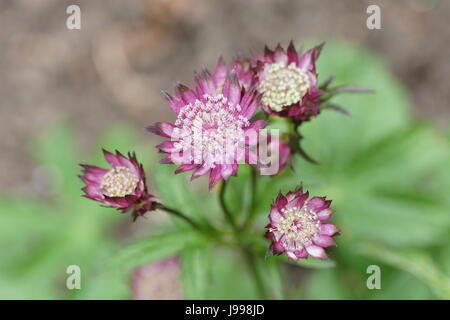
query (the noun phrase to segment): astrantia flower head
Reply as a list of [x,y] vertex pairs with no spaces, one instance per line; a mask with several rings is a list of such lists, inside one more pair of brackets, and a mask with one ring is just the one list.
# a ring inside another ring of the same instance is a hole
[[317,76],[315,64],[320,54],[323,44],[315,47],[302,54],[297,52],[291,40],[286,52],[279,44],[274,52],[266,46],[264,56],[255,57],[253,63],[257,65],[257,71],[258,89],[262,94],[262,106],[266,113],[279,116],[292,118],[296,121],[306,121],[320,112],[320,97],[324,92],[317,87]]
[[178,300],[183,299],[183,292],[180,277],[181,270],[179,258],[173,257],[154,262],[138,268],[133,272],[132,283],[132,289],[135,300]]
[[195,91],[181,84],[176,86],[174,96],[165,94],[171,108],[178,115],[175,124],[160,122],[148,127],[149,131],[166,138],[170,138],[170,141],[166,141],[157,146],[160,152],[166,154],[161,163],[181,164],[176,173],[193,170],[192,179],[209,173],[209,183],[211,188],[220,180],[236,175],[240,163],[256,164],[254,148],[257,144],[257,133],[266,125],[265,121],[259,120],[250,122],[258,107],[259,97],[255,90],[245,90],[239,83],[234,73],[229,74],[220,60],[213,77],[206,70],[196,77],[196,84]]
[[272,240],[270,252],[274,254],[286,253],[289,259],[296,261],[300,258],[307,258],[309,255],[316,258],[324,259],[328,258],[325,252],[324,248],[335,245],[335,243],[332,237],[339,234],[339,230],[332,224],[323,223],[335,212],[330,207],[331,201],[321,197],[314,197],[308,200],[309,194],[300,189],[293,192],[289,192],[285,196],[280,193],[273,204],[269,217],[270,221],[266,237]]
[[112,168],[107,169],[89,165],[82,165],[84,174],[79,177],[86,185],[83,189],[86,198],[98,201],[109,207],[116,208],[124,213],[131,211],[135,218],[154,208],[155,203],[152,195],[148,193],[145,178],[145,174],[142,165],[138,163],[135,154],[130,154],[126,157],[117,151],[113,154],[103,149],[105,158]]

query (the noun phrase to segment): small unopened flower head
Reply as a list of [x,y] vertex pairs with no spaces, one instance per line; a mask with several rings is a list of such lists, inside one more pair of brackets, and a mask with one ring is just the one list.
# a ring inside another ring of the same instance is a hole
[[132,285],[133,297],[137,300],[179,300],[183,299],[183,292],[180,277],[181,269],[179,260],[177,257],[173,257],[155,262],[138,268],[133,272]]
[[264,56],[254,56],[252,64],[257,66],[257,86],[260,93],[262,93],[262,108],[269,114],[292,118],[297,121],[306,121],[320,112],[320,96],[324,93],[317,87],[317,76],[315,63],[319,56],[322,48],[322,44],[316,47],[307,51],[303,54],[298,53],[291,40],[286,52],[279,44],[274,52],[266,47]]
[[256,158],[253,148],[257,145],[257,139],[252,138],[266,125],[265,121],[259,120],[252,122],[251,119],[258,108],[259,98],[255,90],[246,91],[239,83],[234,73],[229,74],[220,61],[216,71],[212,77],[206,70],[196,77],[196,86],[195,91],[181,84],[177,85],[175,89],[176,93],[173,97],[166,93],[166,97],[170,106],[177,115],[175,123],[160,122],[148,127],[149,131],[166,138],[171,139],[158,145],[159,152],[166,154],[161,163],[172,163],[182,165],[175,171],[178,173],[193,170],[192,179],[209,173],[210,189],[221,179],[227,180],[230,176],[236,175],[239,163],[246,162],[254,165],[251,160]]
[[273,205],[269,216],[270,222],[266,236],[272,240],[270,251],[275,254],[285,253],[290,259],[295,261],[301,258],[306,258],[310,255],[316,258],[324,259],[328,258],[325,252],[324,248],[335,245],[335,243],[332,237],[339,234],[338,229],[332,224],[323,223],[335,212],[330,207],[331,202],[321,197],[314,197],[308,200],[309,194],[300,189],[285,195],[279,194]]
[[117,151],[115,155],[103,149],[105,158],[112,168],[107,169],[89,165],[82,165],[83,169],[83,175],[79,176],[86,185],[82,190],[85,192],[84,196],[90,199],[98,201],[109,207],[116,208],[124,213],[131,211],[135,217],[143,215],[146,212],[153,209],[155,203],[152,195],[147,192],[147,188],[145,180],[145,173],[141,164],[138,163],[134,154],[130,154],[126,157]]

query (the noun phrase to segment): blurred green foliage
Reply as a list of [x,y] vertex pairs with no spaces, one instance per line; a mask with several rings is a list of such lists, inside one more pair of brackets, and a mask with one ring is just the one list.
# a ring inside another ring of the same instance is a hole
[[[20,197],[3,196],[0,201],[0,244],[2,253],[0,257],[0,299],[34,299],[101,298],[130,297],[129,289],[122,283],[110,285],[111,281],[106,281],[100,289],[84,284],[95,283],[101,278],[100,262],[107,259],[120,244],[114,235],[114,229],[127,217],[118,214],[111,209],[101,207],[96,203],[81,197],[82,182],[76,177],[80,172],[79,162],[84,159],[89,162],[105,165],[99,149],[92,158],[82,158],[77,150],[75,136],[66,123],[50,129],[30,145],[31,153],[45,178],[37,181],[36,192],[37,196],[32,195],[28,198]],[[129,128],[122,127],[109,131],[97,144],[108,148],[127,149],[135,143],[135,136]],[[67,267],[74,264],[80,266],[82,273],[82,290],[69,291],[66,287]]]
[[[334,73],[338,84],[353,84],[375,89],[375,94],[338,96],[334,101],[351,111],[350,117],[329,110],[301,127],[304,149],[321,164],[316,166],[296,157],[293,170],[287,169],[275,177],[262,176],[258,180],[256,200],[257,224],[252,230],[253,245],[259,256],[256,268],[263,276],[268,298],[319,299],[450,299],[450,169],[450,135],[441,135],[429,125],[412,119],[410,102],[406,91],[393,77],[380,59],[358,48],[333,42],[327,43],[318,64],[321,80]],[[145,237],[126,246],[114,230],[128,217],[80,197],[82,184],[76,177],[80,161],[103,165],[100,148],[136,151],[148,172],[150,181],[156,184],[158,195],[167,206],[179,209],[208,228],[225,228],[215,192],[209,193],[202,181],[188,182],[185,175],[173,175],[174,166],[156,164],[156,156],[150,145],[138,144],[131,128],[114,129],[99,141],[95,157],[85,158],[79,155],[71,132],[65,124],[50,130],[33,143],[32,154],[46,172],[53,194],[45,198],[1,197],[0,202],[0,298],[54,299],[131,298],[130,273],[134,267],[179,254],[181,263],[181,278],[186,298],[209,299],[246,299],[259,298],[250,270],[245,263],[241,253],[232,247],[213,245],[209,240],[194,233],[181,221],[175,219],[153,235]],[[270,205],[278,193],[291,190],[301,183],[313,195],[327,195],[337,212],[333,219],[343,233],[337,240],[338,247],[330,250],[331,261],[309,259],[293,263],[281,256],[264,259],[264,252],[269,243],[262,237]],[[240,222],[248,207],[250,174],[248,168],[241,166],[238,177],[231,179],[225,196],[233,213]],[[70,291],[65,288],[66,268],[73,263],[82,268],[82,289]],[[382,290],[369,290],[366,285],[367,267],[372,264],[381,266]]]

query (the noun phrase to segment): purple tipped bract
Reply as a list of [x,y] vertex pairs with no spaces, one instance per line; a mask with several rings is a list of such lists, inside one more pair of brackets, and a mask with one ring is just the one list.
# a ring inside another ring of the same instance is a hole
[[216,68],[212,76],[213,76],[214,80],[218,86],[222,86],[227,75],[234,74],[239,82],[239,83],[244,89],[248,90],[254,85],[256,81],[255,72],[255,67],[252,63],[252,59],[242,57],[237,55],[229,65],[227,66],[221,56],[218,61]]
[[296,121],[308,121],[312,117],[317,115],[320,111],[320,96],[325,93],[318,88],[316,68],[315,64],[320,54],[323,44],[317,46],[303,53],[297,52],[292,41],[291,41],[286,51],[279,44],[274,52],[266,47],[264,56],[257,56],[253,58],[252,65],[256,65],[258,91],[262,94],[262,107],[267,114],[280,116],[281,117],[292,118]]
[[284,253],[293,261],[310,256],[321,259],[327,259],[328,257],[324,248],[336,245],[332,237],[339,234],[339,230],[332,224],[325,223],[335,211],[329,207],[332,202],[322,197],[313,197],[308,201],[309,193],[300,189],[284,195],[280,193],[274,202],[269,217],[270,222],[267,227],[266,237],[273,240],[269,252],[275,254],[280,254]]
[[107,169],[89,165],[81,165],[83,168],[80,178],[86,185],[83,189],[85,197],[102,203],[111,208],[116,208],[124,213],[132,211],[134,217],[141,216],[148,211],[153,210],[154,206],[153,196],[147,192],[147,188],[145,178],[145,173],[141,164],[139,164],[134,153],[130,154],[126,157],[116,150],[116,155],[103,149],[104,157],[111,167]]

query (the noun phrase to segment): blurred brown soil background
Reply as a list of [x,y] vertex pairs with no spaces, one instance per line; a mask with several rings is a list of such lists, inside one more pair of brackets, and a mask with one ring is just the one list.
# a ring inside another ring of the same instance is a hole
[[[62,120],[70,121],[77,133],[82,150],[88,150],[97,136],[112,125],[128,121],[139,129],[156,121],[169,120],[174,118],[160,93],[160,89],[171,89],[175,80],[191,85],[193,72],[205,66],[212,68],[221,54],[229,61],[235,52],[247,53],[251,50],[261,50],[266,42],[270,47],[279,42],[286,45],[290,39],[300,40],[306,38],[342,39],[368,48],[385,59],[394,74],[411,92],[416,116],[430,120],[442,128],[447,127],[450,113],[450,66],[449,62],[450,42],[450,0],[373,0],[369,1],[349,0],[298,0],[294,1],[280,0],[103,0],[66,1],[56,0],[1,0],[0,5],[0,184],[1,194],[29,194],[36,168],[27,152],[27,146],[33,138],[52,124]],[[366,25],[366,7],[371,4],[380,5],[382,12],[382,30],[367,30]],[[66,7],[74,3],[81,7],[82,30],[67,30],[66,25]],[[151,149],[155,143],[154,137],[141,130],[142,137],[147,138]]]

